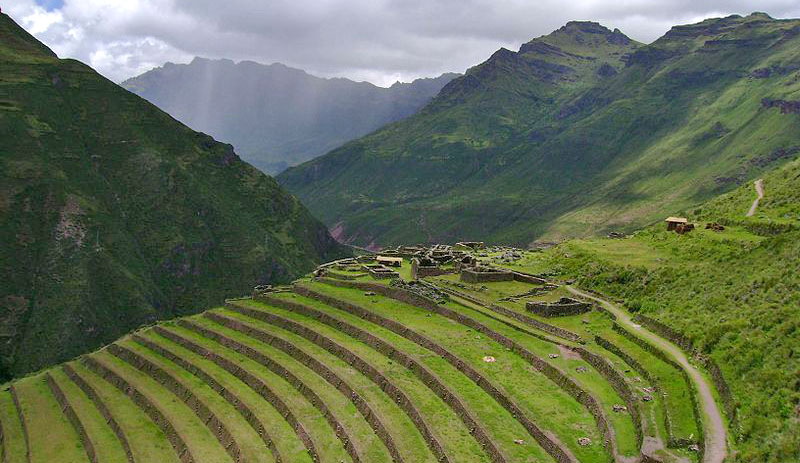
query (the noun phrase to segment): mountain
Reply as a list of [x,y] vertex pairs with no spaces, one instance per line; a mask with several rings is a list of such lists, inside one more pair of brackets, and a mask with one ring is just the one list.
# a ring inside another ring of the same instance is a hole
[[122,86],[146,99],[193,128],[209,133],[217,138],[233,144],[244,159],[268,173],[277,173],[288,167],[324,154],[348,141],[364,135],[388,123],[402,119],[416,112],[433,98],[457,74],[444,74],[438,78],[418,79],[411,83],[397,83],[387,89],[364,82],[355,82],[344,78],[322,79],[280,64],[264,65],[249,61],[214,60],[195,58],[189,65],[170,63],[123,82]]
[[326,155],[282,173],[278,179],[332,229],[336,238],[359,245],[381,245],[405,242],[449,242],[474,239],[524,244],[534,241],[630,230],[660,219],[668,212],[698,203],[730,189],[771,166],[777,165],[800,145],[798,125],[800,75],[800,20],[775,20],[760,12],[746,17],[734,16],[676,27],[650,45],[642,45],[595,23],[573,21],[552,34],[534,39],[515,52],[503,49],[450,83],[420,113],[339,148]]
[[343,253],[322,224],[272,179],[241,160],[229,145],[219,143],[207,135],[193,131],[147,102],[107,80],[79,61],[60,59],[3,13],[0,22],[0,243],[0,377],[17,376],[95,348],[142,324],[221,303],[225,297],[247,294],[255,283],[285,282],[311,269],[315,264]]

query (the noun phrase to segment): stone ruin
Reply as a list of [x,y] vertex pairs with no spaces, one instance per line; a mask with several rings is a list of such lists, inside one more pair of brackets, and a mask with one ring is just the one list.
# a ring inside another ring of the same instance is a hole
[[583,302],[571,298],[563,297],[558,301],[553,303],[543,302],[530,302],[526,303],[526,310],[544,317],[555,317],[581,314],[587,312],[591,309],[591,304]]
[[414,257],[411,262],[411,272],[413,280],[432,276],[437,276],[445,274],[452,273],[453,270],[442,268],[437,261],[429,257]]
[[716,222],[711,222],[706,224],[705,229],[711,230],[716,232],[720,232],[725,230],[724,226]]
[[365,264],[361,267],[370,274],[373,278],[378,279],[392,279],[400,277],[399,273],[383,265],[379,264]]
[[491,267],[479,266],[467,268],[462,268],[460,275],[460,281],[467,283],[497,282],[504,281],[514,281],[514,273],[510,271]]

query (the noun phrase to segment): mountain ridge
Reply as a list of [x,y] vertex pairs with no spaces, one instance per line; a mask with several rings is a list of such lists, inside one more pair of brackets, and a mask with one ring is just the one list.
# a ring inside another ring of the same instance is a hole
[[204,131],[234,145],[244,158],[268,173],[275,173],[291,165],[310,159],[354,138],[364,135],[386,124],[411,115],[430,100],[455,74],[446,73],[434,78],[422,78],[409,83],[396,83],[386,89],[367,82],[358,82],[344,78],[322,78],[280,63],[266,65],[250,61],[215,60],[196,57],[188,64],[169,63],[123,82],[122,86],[147,99],[190,126]]

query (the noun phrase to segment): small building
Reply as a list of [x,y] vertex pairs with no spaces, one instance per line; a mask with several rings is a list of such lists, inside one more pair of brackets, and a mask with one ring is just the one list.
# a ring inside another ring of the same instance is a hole
[[376,262],[385,266],[392,267],[401,267],[403,262],[403,257],[381,256],[380,255],[376,257]]
[[680,226],[685,226],[688,222],[687,218],[675,217],[668,217],[665,221],[667,224],[667,231],[674,231]]

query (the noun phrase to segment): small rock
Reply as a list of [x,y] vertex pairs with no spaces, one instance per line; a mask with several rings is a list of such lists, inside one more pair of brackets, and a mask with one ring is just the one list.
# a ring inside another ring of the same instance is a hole
[[693,444],[689,446],[688,445],[688,450],[694,452],[699,452],[699,447],[697,444]]
[[590,322],[590,321],[586,319],[582,319],[581,322],[584,324],[589,324]]
[[557,354],[549,354],[549,358],[552,359],[560,358],[559,357],[559,355]]
[[488,363],[492,363],[496,362],[496,359],[492,356],[484,356],[483,359],[483,361]]
[[613,411],[617,413],[624,412],[622,411],[627,411],[627,407],[622,405],[616,404],[614,405],[613,406]]
[[581,373],[583,373],[587,371],[587,368],[583,366],[580,366],[576,368],[576,372]]
[[515,444],[520,445],[524,445],[524,441],[521,439],[515,439],[514,442]]
[[587,437],[582,437],[578,439],[578,442],[580,446],[586,446],[591,445],[591,439],[590,439]]
[[644,395],[642,398],[643,401],[645,402],[649,402],[653,400],[652,396],[648,395]]
[[646,393],[651,394],[653,394],[655,392],[655,388],[653,387],[644,387],[643,389]]
[[376,294],[377,293],[369,291],[371,292],[365,292],[364,295],[367,296],[376,296]]

